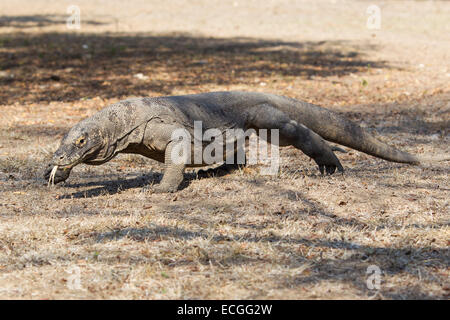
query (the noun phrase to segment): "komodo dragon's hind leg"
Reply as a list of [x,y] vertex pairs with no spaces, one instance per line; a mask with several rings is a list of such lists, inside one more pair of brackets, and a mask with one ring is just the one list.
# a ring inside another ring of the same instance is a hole
[[341,164],[326,141],[316,133],[305,126],[291,119],[288,115],[273,107],[265,104],[251,109],[249,115],[250,125],[262,129],[279,129],[280,145],[292,145],[299,149],[314,160],[317,164],[321,173],[333,174],[337,168],[342,173],[344,170]]

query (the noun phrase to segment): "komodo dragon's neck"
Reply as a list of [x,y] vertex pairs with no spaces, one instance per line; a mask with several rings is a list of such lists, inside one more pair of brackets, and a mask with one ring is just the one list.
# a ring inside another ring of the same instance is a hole
[[139,104],[122,101],[122,102],[111,105],[102,110],[89,119],[95,127],[99,129],[103,138],[103,145],[100,149],[94,160],[85,162],[92,164],[100,164],[108,161],[119,153],[124,151],[132,146],[142,143],[147,123],[151,118]]

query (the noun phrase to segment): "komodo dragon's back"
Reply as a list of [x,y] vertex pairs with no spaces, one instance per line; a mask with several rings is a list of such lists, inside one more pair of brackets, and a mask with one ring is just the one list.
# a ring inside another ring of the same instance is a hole
[[141,100],[150,107],[157,106],[163,106],[171,112],[171,116],[187,127],[192,127],[195,121],[202,121],[203,129],[214,128],[228,128],[245,126],[245,110],[251,107],[268,101],[268,97],[259,93],[235,92],[211,92],[205,93],[185,95],[144,98]]

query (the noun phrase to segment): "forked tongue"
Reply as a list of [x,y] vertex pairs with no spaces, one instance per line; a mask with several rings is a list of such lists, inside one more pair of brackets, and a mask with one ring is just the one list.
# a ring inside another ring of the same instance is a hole
[[58,169],[58,165],[54,166],[50,174],[48,183],[48,187],[53,186],[54,186],[54,181],[57,169]]

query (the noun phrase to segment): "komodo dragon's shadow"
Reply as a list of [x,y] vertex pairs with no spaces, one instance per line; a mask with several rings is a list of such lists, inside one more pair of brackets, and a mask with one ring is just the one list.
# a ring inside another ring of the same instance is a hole
[[[142,175],[129,179],[118,179],[120,180],[104,179],[106,175],[98,176],[91,176],[91,178],[99,177],[103,178],[102,180],[85,182],[86,183],[67,183],[63,184],[63,188],[80,188],[84,187],[97,186],[96,188],[75,192],[59,196],[58,199],[83,198],[90,198],[108,194],[111,195],[130,189],[140,188],[143,189],[154,184],[158,184],[162,178],[162,173],[156,172],[150,172],[152,173]],[[192,180],[199,179],[203,179],[213,177],[220,177],[231,173],[239,169],[239,166],[235,165],[221,165],[214,168],[196,170],[196,172],[189,172],[185,173],[183,182],[180,186],[179,190],[182,190],[189,186]]]

